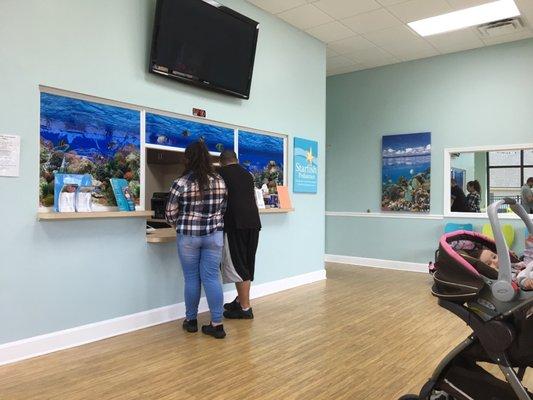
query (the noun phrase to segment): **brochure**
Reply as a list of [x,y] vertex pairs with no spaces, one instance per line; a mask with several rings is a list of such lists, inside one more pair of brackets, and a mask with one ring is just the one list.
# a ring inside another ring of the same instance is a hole
[[117,205],[120,211],[135,211],[135,205],[134,198],[128,185],[128,181],[125,179],[115,178],[110,179],[114,194],[116,199]]

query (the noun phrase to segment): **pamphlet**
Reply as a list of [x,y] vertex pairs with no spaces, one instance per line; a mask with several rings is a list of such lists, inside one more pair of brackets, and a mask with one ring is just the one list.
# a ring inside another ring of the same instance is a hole
[[279,201],[279,207],[282,209],[291,209],[292,207],[291,199],[290,198],[288,188],[287,186],[277,186],[278,197]]
[[135,204],[133,195],[130,190],[128,185],[128,181],[126,179],[114,178],[110,179],[110,180],[119,210],[122,211],[135,211]]
[[76,199],[75,204],[77,212],[92,212],[92,195],[94,190],[94,186],[80,186],[76,193]]
[[75,212],[76,209],[75,205],[77,188],[81,186],[88,186],[92,185],[92,176],[88,174],[83,175],[77,174],[62,174],[56,173],[54,177],[54,211],[59,212]]
[[263,197],[263,191],[260,189],[255,188],[255,198],[258,209],[264,209],[266,208],[265,203]]

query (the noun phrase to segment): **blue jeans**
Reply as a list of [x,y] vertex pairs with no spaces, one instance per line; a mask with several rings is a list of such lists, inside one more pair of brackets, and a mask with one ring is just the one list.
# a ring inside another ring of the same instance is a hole
[[215,323],[222,323],[223,307],[223,292],[220,277],[220,264],[222,256],[223,240],[223,232],[218,231],[209,235],[203,236],[190,236],[178,234],[177,239],[177,245],[179,258],[182,266],[185,283],[184,293],[186,309],[186,316],[187,320],[192,320],[197,318],[198,309],[201,293],[201,284],[203,284],[211,315],[211,321]]

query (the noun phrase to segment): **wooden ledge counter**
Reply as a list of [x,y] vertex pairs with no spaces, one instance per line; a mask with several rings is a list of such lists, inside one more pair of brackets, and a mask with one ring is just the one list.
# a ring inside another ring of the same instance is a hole
[[[147,233],[147,243],[166,243],[175,242],[176,238],[176,233],[174,228],[164,228],[162,229],[157,229],[151,233]],[[268,209],[259,209],[260,214],[279,214],[293,212],[295,208],[287,209],[272,208]]]
[[46,221],[69,220],[92,219],[122,218],[149,218],[153,216],[153,211],[107,211],[103,212],[62,212],[64,213],[56,212],[40,212],[36,215],[39,221]]

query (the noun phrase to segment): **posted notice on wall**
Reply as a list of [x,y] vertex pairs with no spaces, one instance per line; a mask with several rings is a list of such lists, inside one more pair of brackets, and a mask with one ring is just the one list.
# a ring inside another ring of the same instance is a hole
[[20,136],[16,135],[6,135],[0,134],[0,177],[18,177],[20,169]]

